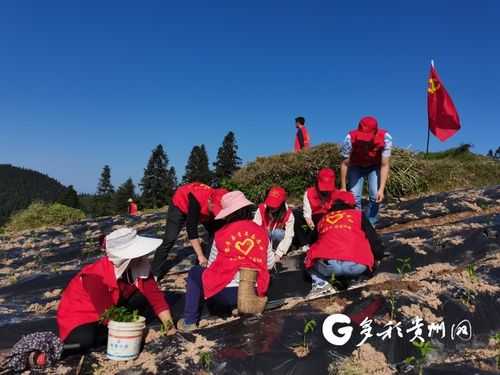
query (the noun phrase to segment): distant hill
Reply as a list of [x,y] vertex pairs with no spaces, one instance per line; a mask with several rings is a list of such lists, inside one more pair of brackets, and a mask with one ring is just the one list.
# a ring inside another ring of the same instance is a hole
[[0,226],[4,224],[12,213],[25,208],[29,206],[31,202],[36,201],[53,202],[57,200],[67,191],[66,187],[56,180],[42,173],[28,169],[17,167],[7,164],[0,164]]

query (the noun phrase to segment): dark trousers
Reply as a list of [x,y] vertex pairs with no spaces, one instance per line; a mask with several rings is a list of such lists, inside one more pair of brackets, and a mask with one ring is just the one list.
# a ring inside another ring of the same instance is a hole
[[[81,325],[72,330],[64,342],[65,346],[64,353],[65,356],[85,352],[93,348],[98,348],[106,345],[108,332],[106,326],[97,322],[93,322]],[[132,310],[138,310],[140,315],[145,317],[147,322],[148,322],[155,318],[154,312],[146,299],[141,293],[137,291],[126,300],[121,300],[119,303],[120,306],[125,306]]]
[[[295,246],[300,247],[313,244],[317,239],[318,235],[316,230],[311,230],[308,225],[303,215],[303,210],[301,208],[293,210],[295,222],[294,220],[294,240],[293,242]],[[321,213],[320,215],[313,215],[312,219],[316,226],[323,216]]]
[[[185,225],[188,216],[183,213],[176,206],[171,205],[168,211],[165,232],[162,245],[156,250],[152,264],[152,274],[158,278],[158,280],[162,279],[169,269],[174,266],[174,261],[167,259],[172,249],[176,242],[180,232]],[[208,245],[204,249],[204,255],[208,258],[214,237],[214,232],[222,226],[223,222],[219,221],[211,221],[203,225],[208,233]]]
[[169,268],[173,266],[172,262],[169,262],[167,258],[176,241],[181,230],[185,225],[187,216],[183,213],[174,205],[170,205],[168,211],[165,231],[163,239],[163,242],[160,247],[156,250],[152,264],[152,274],[159,279],[163,278]]
[[[187,281],[184,314],[184,319],[187,324],[195,324],[199,320],[203,297],[203,291],[202,280],[203,268],[199,266],[195,266],[189,271]],[[227,287],[206,301],[207,302],[210,312],[217,313],[229,313],[232,309],[236,307],[237,303],[238,287]]]

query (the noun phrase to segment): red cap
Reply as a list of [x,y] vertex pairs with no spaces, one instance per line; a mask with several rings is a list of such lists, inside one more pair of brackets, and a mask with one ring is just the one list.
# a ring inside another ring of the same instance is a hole
[[284,188],[283,188],[279,186],[275,186],[270,189],[270,190],[266,198],[264,203],[269,207],[272,208],[277,208],[279,207],[286,201],[287,197],[287,193]]
[[378,130],[378,122],[375,117],[369,116],[364,116],[360,121],[358,125],[358,131],[359,131],[357,136],[359,140],[365,141],[369,142],[373,140]]
[[335,193],[334,201],[340,201],[352,207],[355,207],[356,203],[354,195],[349,191],[340,191],[340,190]]
[[229,191],[223,188],[215,188],[217,189],[213,189],[211,193],[210,198],[212,205],[212,211],[214,216],[217,216],[218,214],[221,210],[222,209],[221,204],[221,200],[223,196],[229,192]]
[[324,168],[319,171],[317,178],[317,182],[318,188],[321,191],[326,191],[330,192],[335,190],[335,171],[330,168]]

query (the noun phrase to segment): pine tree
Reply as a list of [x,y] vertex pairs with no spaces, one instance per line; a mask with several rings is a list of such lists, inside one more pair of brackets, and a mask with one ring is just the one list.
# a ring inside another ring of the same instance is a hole
[[231,130],[224,138],[222,145],[218,150],[217,159],[213,164],[215,168],[215,175],[219,181],[232,176],[234,172],[240,168],[241,164],[241,159],[237,156],[238,147],[236,142],[235,135]]
[[169,160],[161,144],[159,145],[152,151],[152,154],[144,171],[144,175],[140,184],[142,191],[142,196],[141,201],[145,208],[157,208],[166,205],[169,201],[176,187],[176,182],[175,169],[172,167],[168,169]]
[[208,156],[204,145],[203,144],[199,146],[198,145],[194,146],[189,157],[186,167],[186,171],[183,177],[183,183],[196,182],[201,182],[207,184],[211,184],[213,177],[213,175],[209,168]]
[[500,145],[496,150],[494,156],[495,159],[500,159]]
[[95,208],[97,216],[105,216],[113,214],[113,209],[112,204],[114,191],[114,187],[111,183],[111,171],[109,166],[105,165],[103,169],[98,183],[96,195],[95,200]]
[[114,192],[114,188],[112,184],[111,183],[111,171],[109,166],[105,165],[101,173],[97,188],[97,195],[112,195]]
[[58,202],[69,207],[78,208],[80,208],[80,205],[78,195],[73,186],[74,185],[69,185],[67,189],[61,194],[58,200]]
[[123,184],[119,186],[119,187],[114,195],[114,211],[117,213],[128,213],[128,199],[132,198],[135,202],[136,198],[135,191],[135,186],[133,182],[132,178],[128,178]]
[[494,158],[494,154],[492,149],[490,149],[487,154],[488,157],[493,158]]

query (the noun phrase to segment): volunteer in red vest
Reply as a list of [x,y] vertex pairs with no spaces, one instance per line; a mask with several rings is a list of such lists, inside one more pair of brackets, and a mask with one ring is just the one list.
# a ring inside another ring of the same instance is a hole
[[297,129],[294,146],[295,152],[299,152],[305,149],[309,149],[311,144],[310,143],[310,137],[307,129],[305,126],[305,121],[304,117],[297,117],[295,120],[296,129]]
[[287,193],[283,187],[275,186],[270,189],[264,203],[259,205],[254,217],[254,222],[266,229],[272,244],[276,263],[288,252],[292,243],[294,235],[294,225],[295,221],[292,209],[287,206]]
[[134,202],[132,198],[129,198],[128,201],[129,204],[128,209],[128,214],[132,216],[136,216],[138,212],[137,204]]
[[371,223],[375,225],[378,219],[379,204],[383,201],[385,189],[390,169],[389,160],[391,155],[392,143],[392,137],[387,131],[379,128],[377,120],[373,117],[368,116],[362,118],[356,130],[352,130],[346,137],[342,146],[341,153],[344,160],[341,165],[341,189],[346,190],[348,181],[349,190],[354,194],[356,201],[356,207],[361,209],[361,205],[364,182],[366,178],[368,182],[369,204],[366,212]]
[[248,200],[242,192],[234,191],[223,195],[222,200],[222,209],[215,219],[224,220],[225,225],[216,232],[209,258],[209,264],[207,268],[196,266],[191,269],[188,274],[186,290],[186,300],[183,318],[178,321],[177,327],[179,331],[191,331],[197,328],[197,323],[200,317],[200,308],[203,300],[217,306],[219,310],[231,311],[237,304],[239,280],[239,269],[244,268],[250,268],[258,270],[256,285],[257,295],[262,297],[266,295],[270,279],[269,269],[274,266],[274,257],[268,235],[266,230],[252,221],[253,215],[253,203]]
[[105,237],[103,242],[105,249],[106,255],[95,262],[84,267],[70,282],[62,294],[57,313],[57,323],[61,340],[66,344],[78,344],[78,351],[84,351],[105,344],[107,337],[107,327],[99,322],[102,314],[109,308],[116,305],[126,306],[133,310],[139,310],[139,315],[148,316],[151,308],[163,324],[172,326],[172,317],[163,293],[159,288],[151,273],[151,266],[149,257],[158,247],[162,243],[161,239],[138,236],[134,229],[122,228],[114,231]]
[[374,253],[378,255],[382,250],[379,238],[366,216],[359,210],[355,208],[355,198],[351,192],[337,192],[332,210],[323,217],[318,225],[318,240],[311,246],[306,255],[305,266],[310,271],[313,282],[312,294],[322,293],[326,291],[330,291],[332,287],[328,281],[333,274],[337,277],[356,277],[368,270],[372,270],[375,262]]
[[208,261],[203,251],[198,230],[198,225],[203,224],[211,236],[214,217],[220,210],[220,203],[221,197],[228,191],[224,189],[216,189],[202,183],[195,182],[180,186],[173,195],[171,204],[168,211],[165,233],[162,246],[156,251],[152,265],[152,270],[153,274],[157,279],[161,279],[171,266],[167,258],[168,254],[174,245],[182,228],[186,226],[189,241],[197,256],[198,261],[201,266],[206,267]]

